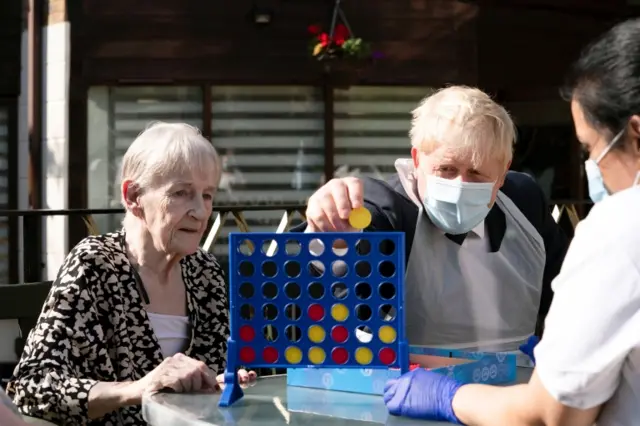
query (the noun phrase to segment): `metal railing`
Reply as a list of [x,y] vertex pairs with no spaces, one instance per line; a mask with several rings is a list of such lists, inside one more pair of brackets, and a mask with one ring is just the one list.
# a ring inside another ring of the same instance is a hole
[[[217,206],[212,216],[211,221],[202,245],[203,250],[211,251],[215,245],[227,220],[231,215],[237,228],[242,232],[251,232],[251,228],[243,213],[250,211],[284,211],[274,232],[287,232],[297,212],[301,220],[306,220],[305,214],[306,204],[286,204],[284,205],[245,205]],[[97,234],[111,230],[99,230],[93,218],[96,215],[118,215],[124,213],[124,209],[80,209],[46,210],[0,210],[0,217],[25,217],[74,216],[80,216],[84,222],[88,234]],[[572,231],[581,219],[576,206],[589,203],[571,200],[567,202],[552,204],[552,214],[557,223],[566,215]],[[267,333],[267,338],[273,338],[273,330],[269,329]],[[268,247],[267,252],[274,248]],[[29,302],[23,299],[23,303]],[[269,371],[273,374],[277,371]]]
[[[306,220],[305,214],[306,204],[284,204],[272,205],[238,204],[239,205],[216,206],[204,238],[202,242],[202,249],[212,251],[217,242],[228,219],[232,217],[236,228],[242,232],[251,232],[251,227],[245,216],[246,212],[263,211],[267,212],[282,211],[282,215],[279,220],[275,230],[276,233],[286,232],[290,227],[297,214],[302,221]],[[41,218],[54,216],[81,217],[88,235],[93,235],[111,231],[111,229],[99,229],[94,219],[96,215],[119,215],[124,213],[124,209],[115,208],[90,209],[65,209],[51,210],[45,209],[23,210],[0,210],[0,217],[14,218],[18,217],[27,218]],[[567,230],[572,232],[581,218],[579,213],[580,207],[591,204],[590,202],[578,200],[560,200],[551,204],[553,217],[559,223],[564,215],[573,229]],[[276,221],[269,221],[270,226]],[[276,247],[269,247],[268,250],[272,250]],[[15,250],[15,247],[10,247],[10,250]]]

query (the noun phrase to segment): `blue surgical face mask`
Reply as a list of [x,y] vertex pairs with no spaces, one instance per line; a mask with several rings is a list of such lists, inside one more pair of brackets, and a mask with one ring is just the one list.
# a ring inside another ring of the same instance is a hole
[[598,157],[597,159],[587,159],[585,162],[585,171],[587,176],[589,192],[589,196],[594,203],[598,203],[607,197],[609,193],[604,183],[603,177],[598,165],[603,158],[620,139],[624,133],[624,129],[616,135]]
[[428,216],[435,225],[447,233],[455,235],[467,233],[483,221],[489,212],[493,189],[495,182],[483,183],[477,183],[463,182],[459,179],[453,180],[446,179],[431,175],[426,175],[426,194],[423,202]]

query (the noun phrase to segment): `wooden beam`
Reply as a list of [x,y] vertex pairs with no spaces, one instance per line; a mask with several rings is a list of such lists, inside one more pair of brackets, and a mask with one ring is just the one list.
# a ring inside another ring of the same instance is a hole
[[[29,147],[29,208],[36,209],[41,209],[43,200],[43,177],[42,172],[44,168],[42,163],[43,125],[43,60],[43,49],[42,38],[43,24],[46,11],[43,0],[28,0],[29,4],[27,21],[28,35],[28,91],[27,95],[28,113],[27,121],[28,125]],[[42,218],[34,217],[24,217],[23,222],[24,260],[24,279],[28,282],[40,281],[43,267],[42,260]],[[29,235],[38,237],[26,238]]]
[[[87,149],[88,117],[87,104],[88,88],[83,78],[83,41],[80,37],[86,24],[83,19],[83,6],[85,2],[74,0],[66,0],[66,15],[70,24],[70,63],[68,113],[69,120],[68,141],[69,158],[68,163],[68,209],[88,208],[88,196],[87,183],[88,179],[87,162]],[[74,215],[68,218],[68,244],[67,251],[71,250],[78,242],[89,234],[81,216]]]
[[325,182],[327,182],[333,178],[335,165],[334,164],[335,141],[334,132],[334,90],[327,75],[323,81],[322,92],[324,107],[324,143],[325,147],[324,152],[324,168]]
[[205,138],[211,141],[212,139],[212,89],[210,84],[205,84],[201,86],[203,91],[202,95],[203,103],[202,108],[203,112],[202,114],[203,120],[202,133]]
[[[3,103],[7,110],[8,114],[8,168],[7,172],[8,188],[8,209],[18,209],[19,186],[18,161],[19,150],[18,147],[19,142],[18,137],[18,96]],[[9,226],[8,235],[9,239],[8,243],[9,249],[9,278],[12,283],[19,282],[20,273],[19,269],[20,265],[18,247],[19,249],[19,229],[18,224],[20,220],[16,217],[10,217],[8,220]]]

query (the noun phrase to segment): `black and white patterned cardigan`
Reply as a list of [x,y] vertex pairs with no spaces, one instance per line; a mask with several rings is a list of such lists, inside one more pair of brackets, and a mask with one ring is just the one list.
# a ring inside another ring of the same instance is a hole
[[[123,245],[123,231],[104,235],[87,237],[70,252],[61,268],[45,303],[37,324],[29,335],[21,359],[7,388],[8,393],[22,413],[47,420],[60,425],[145,425],[139,406],[123,408],[91,422],[88,418],[88,392],[97,381],[131,381],[140,379],[161,363],[164,357],[147,315]],[[222,270],[212,254],[200,250],[180,261],[187,292],[188,312],[190,323],[190,341],[185,354],[206,363],[214,372],[222,373],[225,367],[226,345],[229,330],[226,292]]]

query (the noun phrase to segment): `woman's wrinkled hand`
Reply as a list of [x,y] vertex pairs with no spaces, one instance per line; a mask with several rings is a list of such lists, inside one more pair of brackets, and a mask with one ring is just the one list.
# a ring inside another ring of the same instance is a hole
[[166,358],[161,364],[143,378],[133,383],[141,398],[143,394],[156,392],[162,390],[170,389],[176,392],[215,392],[221,390],[215,374],[205,363],[189,357],[181,353],[179,353],[171,357]]

